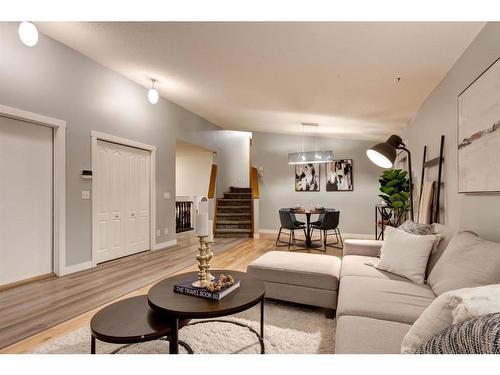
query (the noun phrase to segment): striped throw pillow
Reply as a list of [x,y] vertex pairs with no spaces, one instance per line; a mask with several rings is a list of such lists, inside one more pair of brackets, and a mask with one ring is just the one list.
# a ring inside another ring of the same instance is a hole
[[438,333],[421,346],[416,352],[418,354],[500,354],[500,313],[494,313],[467,320],[449,327]]

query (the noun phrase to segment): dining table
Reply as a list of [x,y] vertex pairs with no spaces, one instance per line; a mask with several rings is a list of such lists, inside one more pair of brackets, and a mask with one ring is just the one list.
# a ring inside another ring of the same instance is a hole
[[312,240],[311,215],[318,214],[318,215],[323,214],[327,211],[324,209],[292,209],[291,212],[297,216],[298,215],[305,215],[306,219],[306,240],[305,242],[307,247],[311,248],[320,247],[321,247],[321,244],[315,245]]

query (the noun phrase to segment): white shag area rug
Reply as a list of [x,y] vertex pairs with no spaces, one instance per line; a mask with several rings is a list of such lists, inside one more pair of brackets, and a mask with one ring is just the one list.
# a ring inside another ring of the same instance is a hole
[[[264,330],[266,354],[308,354],[333,353],[335,344],[335,320],[327,319],[323,309],[267,300],[265,304],[265,326]],[[196,354],[260,354],[260,346],[256,335],[244,327],[220,322],[210,322],[184,327],[179,332],[179,339],[189,344]],[[79,329],[54,339],[36,348],[32,353],[45,354],[90,354],[90,333],[89,326],[87,325]],[[163,340],[157,340],[126,346],[105,343],[97,340],[96,353],[110,353],[121,347],[120,354],[163,354],[168,353],[168,342]],[[236,321],[250,326],[258,332],[260,328],[260,305],[238,314],[220,318]],[[179,346],[180,353],[188,353],[183,347]]]

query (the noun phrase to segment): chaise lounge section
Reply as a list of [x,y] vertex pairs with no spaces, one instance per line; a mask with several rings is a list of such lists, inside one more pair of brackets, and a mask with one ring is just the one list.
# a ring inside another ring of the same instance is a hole
[[337,305],[339,278],[341,263],[340,259],[329,255],[296,253],[277,251],[272,251],[263,255],[247,266],[247,273],[265,282],[266,290],[266,298],[269,298],[327,308],[333,310]]

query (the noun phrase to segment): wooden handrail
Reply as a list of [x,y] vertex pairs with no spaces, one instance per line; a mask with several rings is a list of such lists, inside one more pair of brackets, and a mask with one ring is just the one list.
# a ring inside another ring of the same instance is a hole
[[215,194],[216,181],[217,173],[217,166],[216,164],[212,164],[210,178],[209,184],[208,193],[207,195],[209,199],[213,199]]
[[259,199],[259,192],[258,173],[257,168],[253,167],[251,167],[250,181],[250,185],[252,192],[252,198],[255,199]]

